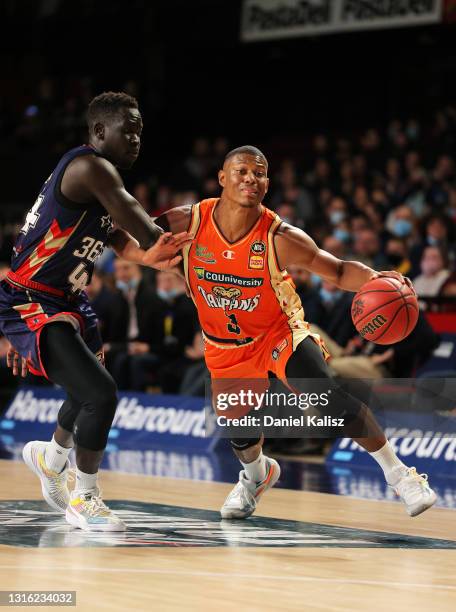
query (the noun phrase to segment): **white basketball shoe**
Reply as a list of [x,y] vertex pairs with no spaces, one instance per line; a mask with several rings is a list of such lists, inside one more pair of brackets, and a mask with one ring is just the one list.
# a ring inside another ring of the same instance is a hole
[[398,476],[398,480],[392,487],[405,505],[407,513],[412,517],[417,516],[432,506],[436,501],[437,497],[435,493],[429,486],[427,474],[418,474],[415,467],[410,468],[399,466],[394,468],[392,472]]
[[48,442],[38,441],[32,441],[25,445],[22,452],[23,458],[26,464],[40,479],[43,497],[50,507],[58,512],[65,513],[67,507],[70,499],[70,493],[68,487],[68,481],[72,479],[69,460],[68,459],[63,470],[59,473],[49,469],[46,465],[45,460],[45,452]]
[[126,524],[108,508],[101,498],[101,493],[98,488],[91,491],[87,491],[83,492],[73,491],[70,497],[70,501],[66,510],[66,519],[72,526],[87,531],[109,531],[107,532],[126,531]]
[[255,483],[247,478],[244,469],[239,472],[239,481],[227,497],[220,511],[223,519],[241,519],[249,517],[255,510],[260,498],[266,490],[274,486],[280,476],[280,465],[273,459],[266,456],[266,462],[267,472],[266,476],[262,481]]

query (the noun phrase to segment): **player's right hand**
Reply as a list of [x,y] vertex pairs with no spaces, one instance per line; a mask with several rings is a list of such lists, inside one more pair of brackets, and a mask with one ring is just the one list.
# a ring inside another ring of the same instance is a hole
[[177,254],[181,249],[191,243],[194,238],[188,232],[184,232],[174,235],[170,232],[163,233],[156,243],[144,253],[142,261],[143,265],[149,266],[160,270],[164,270],[175,267],[182,260],[182,256]]
[[19,361],[21,361],[20,371],[20,375],[25,378],[28,373],[28,368],[26,359],[21,357],[17,351],[10,345],[6,356],[7,360],[7,367],[12,368],[12,372],[14,376],[19,375]]

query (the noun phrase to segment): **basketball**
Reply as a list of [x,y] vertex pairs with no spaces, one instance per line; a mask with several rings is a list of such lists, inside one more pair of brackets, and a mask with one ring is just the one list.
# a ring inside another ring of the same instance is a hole
[[363,285],[361,289],[355,296],[352,303],[351,313],[353,322],[357,330],[363,338],[377,344],[385,345],[397,343],[407,337],[414,328],[418,320],[419,310],[416,294],[408,285],[394,278],[380,277]]

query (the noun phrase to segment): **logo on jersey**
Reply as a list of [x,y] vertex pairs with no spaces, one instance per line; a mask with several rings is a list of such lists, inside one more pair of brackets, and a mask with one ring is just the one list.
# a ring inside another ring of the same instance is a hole
[[20,233],[26,234],[31,228],[34,229],[38,221],[40,214],[38,211],[43,201],[45,196],[42,194],[40,194],[34,204],[32,208],[28,212],[24,224],[20,230],[19,229]]
[[222,255],[225,259],[232,260],[235,258],[235,254],[234,251],[228,250],[226,250],[222,252]]
[[264,254],[266,250],[266,246],[264,242],[260,240],[256,240],[258,241],[253,242],[250,248],[251,252],[255,254],[256,255],[262,255]]
[[203,245],[197,243],[195,247],[195,258],[206,263],[212,264],[216,262],[213,252],[209,251],[207,246]]
[[111,217],[108,213],[107,215],[101,217],[101,226],[102,228],[107,227],[107,231],[108,233],[112,231],[113,227],[113,222]]
[[229,287],[229,288],[217,286],[212,288],[212,293],[206,292],[202,287],[198,285],[198,289],[209,307],[212,308],[220,308],[226,311],[233,310],[240,310],[248,312],[252,312],[258,305],[260,300],[260,294],[255,295],[254,297],[241,299],[242,292],[237,287]]
[[216,282],[221,284],[236,285],[243,287],[258,287],[263,285],[263,278],[245,277],[236,276],[234,275],[209,271],[202,267],[194,267],[194,270],[199,280],[205,280],[211,282]]
[[264,242],[259,239],[251,244],[250,248],[249,261],[249,269],[256,269],[260,270],[264,269],[264,259],[266,250],[266,246]]
[[239,298],[243,293],[237,288],[233,287],[227,288],[223,287],[215,286],[212,288],[214,295],[219,297],[228,299]]

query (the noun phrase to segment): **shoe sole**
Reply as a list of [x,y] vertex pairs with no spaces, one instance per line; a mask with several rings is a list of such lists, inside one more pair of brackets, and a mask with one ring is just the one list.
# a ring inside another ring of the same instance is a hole
[[256,505],[250,512],[246,513],[246,512],[242,513],[241,509],[237,512],[234,510],[224,511],[223,508],[220,510],[221,518],[224,519],[244,519],[249,517],[255,512],[256,508]]
[[65,515],[66,521],[71,525],[84,531],[95,532],[122,532],[126,531],[126,525],[122,523],[120,524],[105,524],[89,525],[82,516],[72,510],[70,505],[66,508]]
[[255,498],[255,507],[251,511],[247,512],[238,511],[231,509],[227,511],[224,511],[223,506],[220,512],[222,519],[244,519],[249,517],[255,512],[257,505],[257,500],[263,495],[265,491],[274,486],[280,477],[281,471],[279,464],[274,460],[270,459],[270,464],[273,468],[268,475],[269,478],[260,491],[256,493]]
[[38,467],[34,464],[31,451],[33,442],[28,442],[24,447],[22,453],[23,459],[26,464],[35,474],[39,478],[41,486],[42,492],[43,497],[48,505],[54,510],[62,514],[64,514],[66,510],[66,507],[64,508],[55,503],[48,493],[41,479],[41,475]]
[[411,509],[407,509],[407,511],[410,517],[414,517],[419,515],[421,514],[434,505],[437,499],[437,497],[434,492],[432,499],[429,501]]

